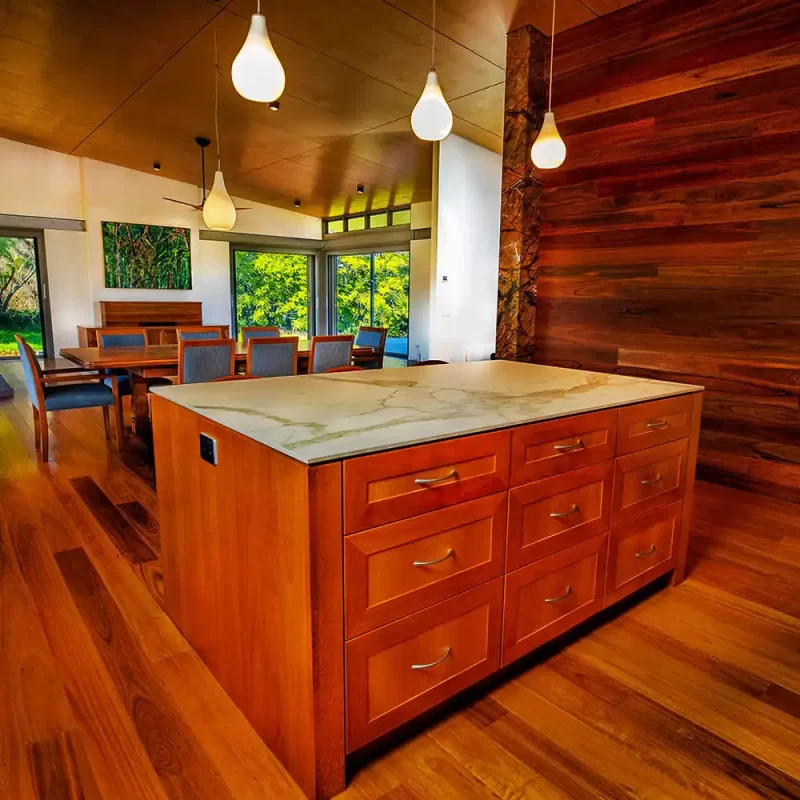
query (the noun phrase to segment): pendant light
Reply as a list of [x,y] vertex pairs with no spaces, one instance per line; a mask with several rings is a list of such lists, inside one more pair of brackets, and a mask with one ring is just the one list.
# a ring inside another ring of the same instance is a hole
[[548,108],[539,134],[532,147],[531,154],[534,165],[541,169],[555,169],[562,165],[566,156],[566,147],[557,129],[552,108],[553,55],[554,49],[556,0],[553,0],[553,11],[551,41],[550,68],[548,100]]
[[257,0],[257,13],[252,16],[249,32],[242,47],[233,62],[231,73],[235,89],[244,98],[255,102],[270,103],[277,100],[283,93],[285,86],[285,71],[271,43],[267,29],[265,17],[261,13],[261,1]]
[[450,133],[453,123],[453,116],[441,90],[435,68],[435,43],[436,29],[435,22],[436,0],[432,0],[433,4],[432,35],[432,52],[431,69],[427,75],[426,84],[420,97],[411,115],[411,124],[416,137],[426,141],[441,141]]
[[204,203],[202,213],[204,222],[210,230],[230,231],[234,226],[236,221],[236,209],[226,189],[221,166],[219,142],[218,109],[218,73],[216,31],[214,37],[215,55],[215,106],[214,111],[217,153],[217,166],[211,191]]

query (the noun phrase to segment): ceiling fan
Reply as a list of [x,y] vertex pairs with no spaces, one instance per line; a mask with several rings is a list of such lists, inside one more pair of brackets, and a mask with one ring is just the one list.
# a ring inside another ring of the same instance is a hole
[[[163,197],[162,199],[175,203],[187,206],[196,211],[202,211],[204,207],[207,198],[205,180],[205,148],[209,146],[211,142],[207,137],[198,136],[194,140],[201,149],[201,166],[202,184],[203,198],[201,204],[195,204],[173,198]],[[247,210],[251,210],[251,207],[236,207],[235,211]]]

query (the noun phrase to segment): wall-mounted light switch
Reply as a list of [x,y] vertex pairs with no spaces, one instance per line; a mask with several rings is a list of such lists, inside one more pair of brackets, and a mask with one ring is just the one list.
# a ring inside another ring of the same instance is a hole
[[214,466],[217,466],[217,443],[215,439],[206,434],[200,433],[200,455],[201,459]]

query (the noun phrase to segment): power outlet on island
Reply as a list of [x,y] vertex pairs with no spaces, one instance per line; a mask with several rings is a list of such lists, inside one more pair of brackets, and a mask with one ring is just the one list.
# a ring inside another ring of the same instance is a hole
[[213,466],[217,466],[217,443],[215,439],[206,434],[200,433],[200,458]]

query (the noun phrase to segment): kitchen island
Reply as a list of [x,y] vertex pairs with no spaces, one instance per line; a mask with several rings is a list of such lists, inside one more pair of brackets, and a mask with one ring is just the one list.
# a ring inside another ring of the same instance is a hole
[[511,362],[499,361],[154,388],[153,417],[166,609],[222,685],[310,798],[328,798],[345,788],[345,758],[668,572],[680,583],[685,570],[702,397],[700,387]]

